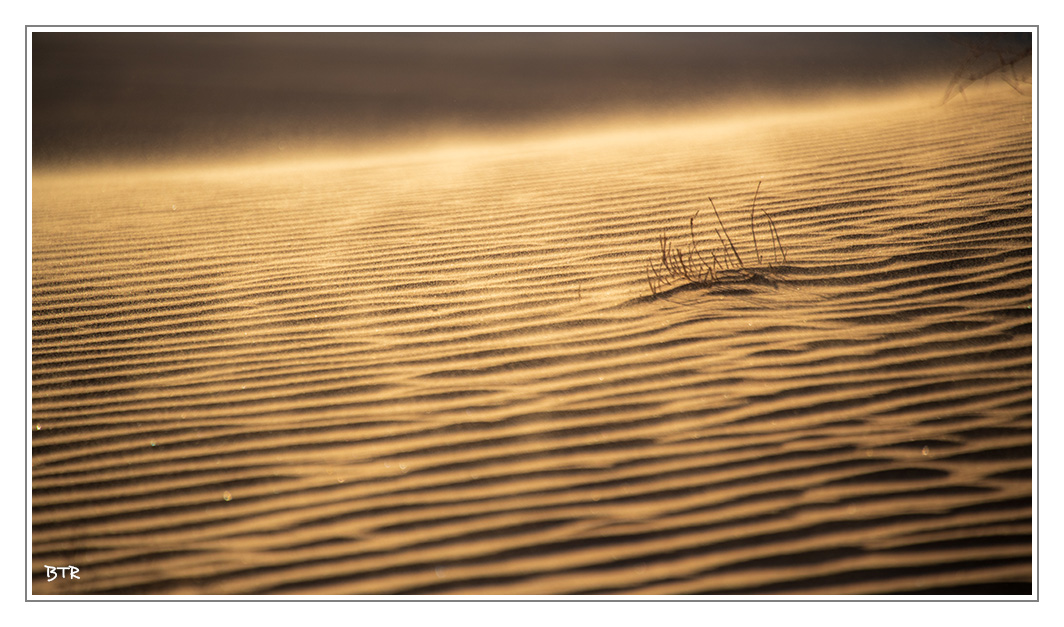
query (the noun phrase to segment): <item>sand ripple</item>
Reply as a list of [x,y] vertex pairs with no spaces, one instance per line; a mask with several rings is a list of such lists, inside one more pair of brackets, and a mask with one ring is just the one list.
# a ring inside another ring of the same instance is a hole
[[[455,156],[444,152],[268,170],[37,177],[33,188],[32,437],[33,592],[81,593],[211,593],[420,594],[1029,592],[1031,579],[1032,311],[1031,104],[1014,95],[937,108],[923,106],[731,128],[693,124],[640,134],[590,136],[581,141],[508,144]],[[776,284],[677,291],[651,299],[644,272],[662,232],[687,238],[688,219],[712,197],[742,247],[750,197],[763,176],[758,204],[774,217],[788,255]],[[43,564],[79,566],[81,580],[45,583]]]

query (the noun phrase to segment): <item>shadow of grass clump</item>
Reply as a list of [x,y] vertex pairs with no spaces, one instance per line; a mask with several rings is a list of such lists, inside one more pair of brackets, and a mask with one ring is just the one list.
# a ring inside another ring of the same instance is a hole
[[756,199],[761,185],[759,181],[751,206],[750,215],[750,237],[753,250],[747,250],[745,259],[740,253],[723,222],[713,200],[708,198],[720,228],[712,227],[720,247],[700,247],[697,240],[695,222],[700,210],[689,219],[690,244],[686,247],[674,246],[663,230],[660,239],[660,255],[648,264],[646,274],[652,296],[656,297],[681,288],[709,288],[750,284],[763,284],[776,285],[774,264],[786,261],[786,252],[782,244],[774,221],[770,215],[762,209],[762,232],[767,231],[767,238],[771,245],[771,261],[767,252],[763,254],[758,242]]

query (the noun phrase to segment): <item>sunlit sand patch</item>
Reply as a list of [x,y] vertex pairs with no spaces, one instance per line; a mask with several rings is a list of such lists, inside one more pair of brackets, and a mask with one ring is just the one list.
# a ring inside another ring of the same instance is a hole
[[[535,593],[886,593],[922,591],[1020,591],[1031,582],[1032,223],[1030,102],[1009,90],[941,108],[906,98],[799,115],[594,129],[379,155],[319,155],[313,160],[44,172],[33,182],[33,593]],[[675,245],[727,247],[696,216],[733,239],[731,266],[709,264],[717,281],[656,296],[647,282],[647,263],[662,256],[662,234]],[[44,565],[77,565],[82,579],[45,583]]]

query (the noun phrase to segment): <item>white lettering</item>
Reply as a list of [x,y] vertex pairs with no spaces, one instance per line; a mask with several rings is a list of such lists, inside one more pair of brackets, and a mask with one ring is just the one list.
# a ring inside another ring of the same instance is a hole
[[71,566],[57,567],[48,565],[44,565],[48,582],[54,581],[57,577],[66,579],[69,572],[69,579],[81,579],[77,574],[80,570],[78,567],[70,565]]

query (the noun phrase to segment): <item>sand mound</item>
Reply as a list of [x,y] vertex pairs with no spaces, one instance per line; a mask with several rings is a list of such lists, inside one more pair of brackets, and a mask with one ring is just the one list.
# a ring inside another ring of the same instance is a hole
[[[647,130],[284,166],[39,175],[34,181],[32,247],[32,501],[34,593],[505,593],[770,593],[1025,592],[1031,585],[1032,305],[1031,103],[1013,93],[939,107],[900,105],[725,126],[692,122]],[[676,291],[651,299],[645,274],[662,234],[685,239],[690,217],[712,196],[742,253],[751,197],[760,180],[759,206],[773,216],[788,256],[775,283]],[[44,581],[44,565],[80,567],[81,580]]]

